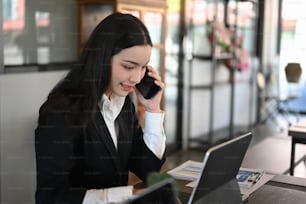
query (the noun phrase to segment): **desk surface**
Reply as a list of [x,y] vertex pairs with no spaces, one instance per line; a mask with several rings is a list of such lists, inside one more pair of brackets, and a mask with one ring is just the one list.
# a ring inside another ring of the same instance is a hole
[[[283,175],[276,175],[269,181],[261,187],[252,193],[249,197],[245,202],[247,204],[268,204],[277,203],[284,204],[304,204],[306,196],[306,179],[304,178],[295,177]],[[178,184],[180,187],[180,191],[191,193],[192,189],[191,187],[186,187],[186,184],[191,181],[187,181],[177,180]]]
[[291,133],[289,132],[294,132],[298,131],[305,132],[306,130],[306,119],[304,119],[300,121],[296,124],[290,127],[289,126],[288,132]]
[[300,122],[295,125],[294,125],[290,127],[289,127],[288,131],[288,135],[293,137],[295,139],[302,139],[302,141],[306,139],[306,120],[301,120]]
[[258,203],[262,204],[281,203],[300,204],[304,204],[306,196],[306,179],[304,178],[295,177],[282,175],[277,175],[264,185],[250,195],[247,202],[249,204],[258,204]]

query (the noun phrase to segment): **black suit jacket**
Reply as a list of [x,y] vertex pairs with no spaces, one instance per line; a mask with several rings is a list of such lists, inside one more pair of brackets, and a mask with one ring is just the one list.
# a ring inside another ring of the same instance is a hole
[[159,171],[164,161],[159,159],[148,149],[143,140],[143,133],[138,121],[134,106],[129,97],[126,97],[125,103],[121,112],[116,120],[119,125],[118,150],[115,147],[105,122],[98,108],[96,111],[95,117],[85,129],[78,125],[78,116],[74,114],[57,112],[48,113],[40,118],[38,126],[35,131],[35,139],[37,175],[36,203],[82,203],[85,194],[87,189],[100,189],[127,185],[128,179],[128,171],[131,171],[144,181],[150,172]]

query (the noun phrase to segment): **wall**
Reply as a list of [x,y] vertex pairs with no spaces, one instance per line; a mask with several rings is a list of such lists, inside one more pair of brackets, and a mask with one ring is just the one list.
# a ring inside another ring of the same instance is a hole
[[34,131],[38,115],[38,110],[51,88],[65,73],[65,71],[59,71],[55,72],[42,72],[18,74],[14,74],[0,75],[0,161],[1,183],[0,187],[1,191],[1,198],[0,203],[34,203],[34,195],[36,183],[35,164],[34,137]]

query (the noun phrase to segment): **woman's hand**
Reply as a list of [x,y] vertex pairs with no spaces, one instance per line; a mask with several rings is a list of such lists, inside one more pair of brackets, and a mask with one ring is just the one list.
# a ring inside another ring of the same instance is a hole
[[[143,188],[139,189],[133,188],[133,195],[137,195],[141,193],[147,189],[148,188]],[[182,204],[179,198],[177,196],[176,200],[176,204]]]
[[154,83],[161,88],[157,93],[156,95],[149,99],[145,99],[137,89],[135,89],[138,99],[145,109],[145,111],[152,112],[162,112],[162,110],[160,108],[160,104],[164,88],[165,85],[164,84],[161,80],[161,78],[157,71],[151,66],[147,66],[147,68],[149,71],[147,74],[155,79]]
[[145,188],[140,188],[142,189],[137,188],[133,188],[133,195],[136,195],[141,193],[145,190],[147,189]]

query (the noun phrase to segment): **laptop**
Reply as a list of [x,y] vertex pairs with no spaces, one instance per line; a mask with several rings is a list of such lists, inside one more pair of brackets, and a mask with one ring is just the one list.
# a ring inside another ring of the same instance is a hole
[[189,203],[187,204],[208,203],[230,203],[228,204],[237,203],[242,203],[242,197],[236,176],[239,170],[244,157],[249,145],[252,138],[252,134],[253,133],[249,132],[210,148],[206,152],[203,161],[203,168],[198,179],[197,178],[196,184],[192,191],[191,195],[180,191],[179,197],[182,203],[182,204]]
[[175,188],[175,184],[174,179],[170,178],[168,178],[153,185],[145,189],[144,191],[137,195],[132,198],[123,204],[177,204],[177,199],[178,197]]

